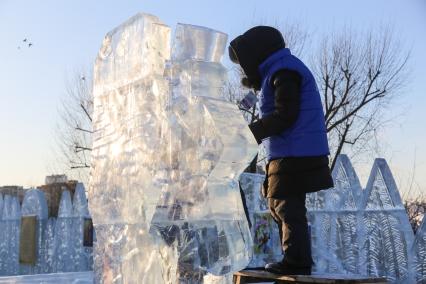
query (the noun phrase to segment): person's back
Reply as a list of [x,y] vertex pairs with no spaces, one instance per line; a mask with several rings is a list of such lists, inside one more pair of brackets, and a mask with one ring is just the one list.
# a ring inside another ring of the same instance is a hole
[[333,182],[330,172],[328,159],[329,151],[323,111],[319,92],[313,75],[303,62],[291,54],[290,50],[286,48],[281,33],[272,27],[260,26],[253,28],[231,41],[229,48],[229,56],[234,63],[240,64],[246,76],[242,81],[243,85],[259,91],[259,106],[260,118],[249,126],[258,143],[262,143],[265,148],[268,162],[266,169],[266,177],[262,193],[268,200],[270,211],[272,216],[279,226],[284,254],[283,261],[276,263],[267,264],[265,269],[272,272],[284,274],[310,274],[313,262],[311,254],[305,203],[306,193],[333,187]]

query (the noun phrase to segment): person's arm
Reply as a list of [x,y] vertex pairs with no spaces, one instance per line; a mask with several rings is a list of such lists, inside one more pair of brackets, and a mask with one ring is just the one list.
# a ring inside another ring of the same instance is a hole
[[289,70],[279,70],[273,77],[271,81],[274,90],[275,100],[275,109],[273,113],[256,121],[249,125],[249,127],[255,137],[257,142],[260,144],[264,138],[279,134],[294,124],[297,119],[299,114],[300,102],[301,77],[297,72]]

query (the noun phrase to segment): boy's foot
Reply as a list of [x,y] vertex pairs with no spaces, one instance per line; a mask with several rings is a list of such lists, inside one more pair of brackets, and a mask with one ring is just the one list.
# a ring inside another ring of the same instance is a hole
[[272,273],[286,275],[311,275],[311,268],[310,266],[306,267],[302,267],[294,266],[291,265],[286,262],[280,262],[270,263],[265,266],[265,270]]

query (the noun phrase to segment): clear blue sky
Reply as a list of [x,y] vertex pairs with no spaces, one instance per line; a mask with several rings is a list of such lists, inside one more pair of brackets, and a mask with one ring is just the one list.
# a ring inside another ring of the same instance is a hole
[[[44,177],[51,169],[54,130],[58,115],[57,110],[61,98],[65,93],[65,79],[76,70],[85,67],[90,69],[105,34],[131,16],[141,11],[155,14],[172,27],[178,22],[207,26],[228,33],[231,37],[262,21],[299,22],[313,33],[327,33],[334,29],[347,25],[364,30],[382,24],[392,24],[404,40],[413,48],[410,66],[412,73],[411,83],[402,101],[407,109],[402,121],[393,125],[382,137],[387,146],[385,155],[399,183],[405,184],[412,172],[414,157],[416,153],[416,181],[426,190],[426,54],[426,0],[303,1],[221,1],[171,1],[152,0],[148,1],[68,1],[50,0],[40,1],[0,0],[0,99],[0,185],[8,184],[37,185],[43,183]],[[17,49],[24,37],[34,42],[34,47]],[[359,165],[359,172],[368,172],[371,165]],[[390,111],[401,112],[401,106],[397,103]]]

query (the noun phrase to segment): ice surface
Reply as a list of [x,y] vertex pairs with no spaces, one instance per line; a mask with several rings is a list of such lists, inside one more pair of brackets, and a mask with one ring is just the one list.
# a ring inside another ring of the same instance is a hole
[[138,278],[141,283],[160,283],[167,268],[167,251],[161,252],[148,232],[148,226],[160,196],[161,190],[168,178],[166,174],[167,158],[167,146],[165,133],[162,129],[166,123],[165,108],[168,90],[168,82],[163,76],[165,63],[170,57],[170,29],[161,23],[157,17],[145,14],[139,14],[107,34],[97,58],[94,69],[94,135],[92,156],[93,168],[89,194],[89,205],[96,232],[95,254],[94,258],[95,278],[97,282],[129,283]]
[[315,263],[314,269],[315,273],[350,273],[354,274],[358,273],[359,255],[359,250],[358,245],[359,241],[358,226],[360,218],[359,214],[360,198],[362,191],[358,178],[347,156],[341,154],[337,160],[332,174],[335,185],[335,187],[331,189],[321,191],[307,195],[308,218],[311,231],[311,241],[313,258]]
[[261,189],[265,176],[260,174],[243,173],[240,177],[240,185],[243,192],[246,204],[248,210],[251,227],[251,233],[253,240],[253,257],[250,262],[249,267],[259,267],[263,266],[267,263],[281,260],[283,256],[279,236],[278,226],[272,218],[269,212],[266,200],[261,194]]
[[22,205],[22,216],[26,216],[35,215],[38,219],[43,220],[48,218],[48,211],[47,202],[44,194],[45,193],[38,189],[31,189],[27,191],[26,191]]
[[27,275],[2,277],[0,277],[0,284],[12,284],[10,283],[19,284],[36,284],[40,283],[47,284],[58,284],[56,283],[65,284],[93,284],[93,272],[74,272],[72,273],[57,273],[49,274]]
[[73,199],[73,233],[73,250],[71,254],[72,258],[73,258],[72,262],[75,266],[73,271],[85,271],[93,269],[93,251],[92,247],[83,247],[84,231],[84,218],[90,218],[85,190],[83,183],[78,183],[76,187]]
[[1,221],[3,210],[3,196],[0,192],[0,219]]
[[421,226],[417,230],[414,244],[412,252],[415,255],[416,259],[416,277],[417,283],[426,283],[426,219],[424,216],[423,219]]
[[86,217],[86,218],[90,217],[85,189],[83,183],[77,183],[74,194],[73,199],[73,216],[81,218]]
[[75,236],[73,230],[73,222],[75,218],[73,218],[73,209],[70,192],[66,190],[62,192],[62,193],[58,211],[58,217],[56,221],[54,234],[53,259],[53,272],[69,272],[74,271],[73,260],[72,262],[73,252],[73,239]]
[[46,228],[43,233],[44,242],[43,247],[44,255],[45,259],[43,269],[43,273],[52,273],[54,270],[54,262],[55,258],[54,255],[55,251],[54,248],[55,232],[56,218],[53,218],[53,217],[48,219],[47,223]]
[[177,247],[179,273],[194,273],[198,270],[220,275],[243,268],[248,264],[251,256],[251,238],[242,203],[238,183],[239,175],[247,166],[257,151],[257,146],[241,114],[236,106],[224,99],[223,94],[226,77],[226,69],[221,65],[220,60],[226,46],[226,34],[198,26],[178,24],[173,44],[172,57],[168,72],[171,83],[171,98],[169,114],[171,123],[170,128],[172,179],[170,185],[164,192],[151,224],[164,241]]
[[36,216],[37,220],[36,237],[36,252],[37,258],[35,266],[20,264],[20,274],[32,274],[43,273],[45,265],[46,257],[46,251],[43,249],[45,241],[43,232],[45,231],[47,223],[48,213],[47,201],[46,201],[44,193],[38,189],[29,189],[25,194],[24,199],[22,205],[22,216]]
[[308,212],[308,217],[311,229],[311,240],[313,256],[315,264],[314,273],[332,273],[355,274],[374,276],[385,276],[393,283],[412,283],[414,275],[414,254],[410,252],[414,236],[398,191],[389,168],[384,159],[376,159],[374,163],[366,189],[362,191],[355,172],[346,156],[339,155],[333,174],[335,188],[311,194],[307,196]]
[[245,267],[248,263],[251,255],[251,237],[241,200],[238,184],[239,176],[257,151],[257,146],[238,108],[223,99],[223,89],[226,78],[226,69],[219,63],[226,46],[227,35],[204,27],[179,24],[173,44],[173,55],[170,61],[170,29],[152,15],[138,14],[108,34],[99,53],[95,66],[94,92],[95,98],[94,124],[93,167],[89,196],[89,204],[95,227],[97,240],[95,247],[95,281],[113,281],[117,283],[126,283],[138,279],[140,283],[199,283],[206,273],[223,274]]
[[379,276],[386,276],[389,280],[394,281],[406,278],[412,278],[413,256],[410,249],[413,245],[414,235],[406,212],[391,172],[385,160],[383,159],[376,159],[373,166],[367,186],[365,190],[361,206],[364,211],[361,235],[365,237],[361,245],[363,249],[360,268],[362,267],[368,275]]
[[0,275],[15,275],[19,273],[19,242],[20,222],[21,212],[19,203],[17,198],[5,194],[2,218],[0,222]]

